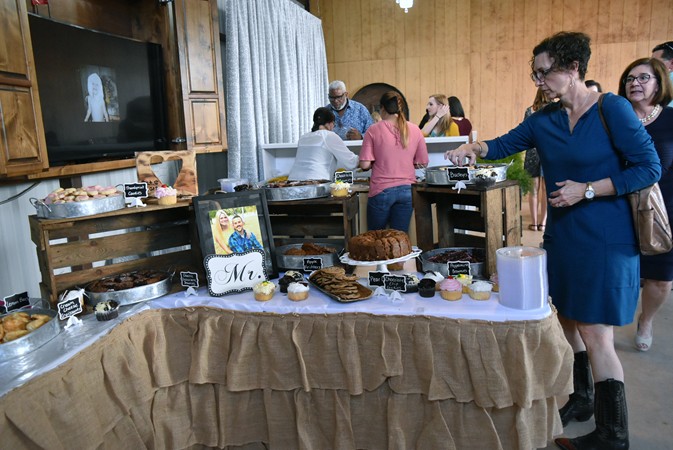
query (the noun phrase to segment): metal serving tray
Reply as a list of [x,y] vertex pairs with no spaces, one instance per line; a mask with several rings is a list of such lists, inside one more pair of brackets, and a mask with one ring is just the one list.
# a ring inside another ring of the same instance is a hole
[[[117,302],[120,306],[129,305],[156,298],[161,297],[169,293],[171,289],[172,279],[173,274],[165,271],[166,278],[158,282],[151,284],[122,290],[102,292],[95,292],[89,291],[89,287],[94,283],[89,283],[85,288],[85,298],[88,305],[94,306],[99,302],[113,300]],[[113,278],[119,275],[115,275],[107,278]]]
[[[432,257],[450,251],[465,251],[483,260],[485,257],[485,252],[483,248],[469,247],[455,247],[453,248],[441,248],[428,251],[421,253],[420,258],[422,263],[423,271],[435,271],[441,273],[444,277],[448,277],[448,270],[447,263],[436,263],[428,260]],[[483,270],[484,262],[480,263],[471,263],[470,266],[472,276],[476,278],[482,278],[483,274]]]
[[32,205],[36,208],[38,217],[45,219],[63,219],[80,217],[104,213],[125,208],[125,197],[120,191],[119,194],[105,198],[88,200],[80,202],[72,202],[56,204],[47,204],[42,200],[34,198],[29,199]]
[[[507,179],[507,169],[510,164],[499,163],[497,164],[477,164],[473,167],[469,168],[468,173],[469,179],[466,183],[473,183],[477,176],[483,176],[487,178],[494,178],[496,183]],[[448,178],[448,173],[446,169],[456,167],[449,165],[442,166],[427,167],[425,174],[425,179],[426,183],[436,185],[450,185],[455,184],[455,181],[450,181]]]
[[330,195],[330,186],[331,182],[324,182],[326,183],[299,186],[283,187],[272,187],[264,186],[267,200],[272,201],[283,201],[302,200],[326,197]]
[[286,269],[303,270],[304,268],[303,262],[304,258],[318,258],[322,260],[322,267],[329,267],[338,265],[339,261],[339,255],[344,247],[335,246],[329,243],[313,242],[315,245],[330,247],[336,249],[336,252],[327,254],[315,255],[307,255],[303,256],[297,255],[285,255],[284,253],[290,249],[295,248],[301,248],[303,244],[293,244],[277,247],[276,248],[276,258],[279,268]]
[[344,299],[340,297],[325,290],[312,281],[309,276],[309,282],[313,287],[326,295],[331,298],[341,303],[350,303],[370,299],[373,295],[373,291],[370,289],[355,281],[351,282],[358,284],[358,290],[361,295],[362,296],[355,299]]
[[23,310],[15,311],[8,313],[19,312],[25,312],[29,314],[43,314],[51,316],[53,318],[41,327],[11,342],[0,344],[0,359],[5,359],[12,358],[26,354],[40,347],[58,335],[61,329],[57,316],[57,312],[53,310],[40,308],[32,308]]

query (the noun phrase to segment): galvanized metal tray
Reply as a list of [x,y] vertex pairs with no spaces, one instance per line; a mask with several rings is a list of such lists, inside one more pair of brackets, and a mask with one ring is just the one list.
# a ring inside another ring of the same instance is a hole
[[[129,305],[164,296],[170,292],[171,288],[173,274],[168,272],[158,271],[164,274],[165,278],[160,281],[151,284],[139,286],[127,289],[102,292],[93,292],[89,290],[94,282],[88,284],[85,289],[86,304],[94,306],[99,302],[113,300],[117,302],[120,306]],[[103,278],[114,278],[120,275]]]
[[[483,248],[469,247],[455,247],[453,248],[441,248],[423,252],[421,253],[420,258],[422,265],[424,271],[435,271],[441,273],[444,277],[448,277],[448,268],[447,263],[437,263],[428,260],[437,255],[451,251],[465,251],[469,254],[483,261],[485,257],[485,252]],[[480,262],[478,263],[471,263],[470,268],[472,276],[476,278],[482,278],[484,262]]]
[[316,245],[335,248],[336,252],[327,254],[315,255],[285,255],[285,252],[291,249],[297,248],[301,248],[303,244],[293,244],[277,247],[276,248],[276,258],[278,267],[282,269],[304,270],[303,262],[305,258],[318,258],[322,260],[322,267],[331,267],[339,264],[339,255],[344,247],[337,247],[329,243],[313,242]]
[[264,188],[267,200],[272,201],[282,201],[303,200],[326,197],[330,195],[330,186],[331,182],[328,181],[323,183],[298,186],[282,187],[270,187],[265,185]]
[[42,200],[34,198],[28,199],[36,209],[38,218],[49,219],[63,219],[80,217],[104,213],[125,208],[125,200],[124,195],[120,192],[119,194],[104,198],[87,200],[80,202],[71,202],[56,204],[47,204]]
[[17,357],[28,353],[40,347],[58,335],[61,329],[57,316],[57,312],[53,310],[41,308],[30,308],[32,309],[20,310],[20,312],[25,312],[29,314],[42,314],[49,315],[52,319],[39,328],[15,340],[6,343],[0,344],[0,359],[5,359]]
[[[474,183],[475,179],[478,177],[492,178],[496,182],[505,181],[507,178],[507,169],[510,164],[499,163],[497,164],[478,164],[469,168],[468,173],[469,179],[466,184]],[[436,185],[451,185],[456,183],[448,179],[448,168],[453,168],[456,166],[447,165],[441,166],[427,167],[425,174],[425,179],[426,183]]]

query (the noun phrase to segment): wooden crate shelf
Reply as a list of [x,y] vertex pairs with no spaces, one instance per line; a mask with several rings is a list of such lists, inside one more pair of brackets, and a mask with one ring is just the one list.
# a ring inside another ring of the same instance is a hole
[[[34,215],[29,217],[32,240],[35,244],[42,278],[40,286],[43,297],[54,303],[63,290],[84,286],[88,283],[109,275],[143,269],[151,269],[196,272],[203,279],[202,257],[198,243],[193,210],[189,204],[182,202],[171,206],[148,205],[143,208],[129,208],[93,216],[67,219],[39,219]],[[175,290],[181,289],[177,276],[173,285]]]
[[[486,257],[485,264],[487,276],[496,271],[495,251],[500,247],[521,245],[521,197],[518,182],[511,180],[507,180],[486,188],[470,187],[458,193],[449,186],[439,186],[422,183],[412,185],[412,193],[416,222],[416,234],[418,247],[426,251],[435,248],[462,247],[477,247],[484,248]],[[438,243],[434,242],[432,229],[436,226],[438,233]],[[433,220],[432,204],[436,205],[436,224]],[[474,207],[466,209],[460,206]]]

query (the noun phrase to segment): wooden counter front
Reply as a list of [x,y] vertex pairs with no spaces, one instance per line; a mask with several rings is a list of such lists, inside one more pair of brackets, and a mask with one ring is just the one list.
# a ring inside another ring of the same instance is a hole
[[[511,180],[507,180],[486,188],[471,186],[458,192],[450,186],[432,185],[421,183],[412,185],[412,196],[415,213],[417,246],[426,251],[436,248],[461,247],[479,247],[485,249],[485,267],[487,276],[496,271],[495,251],[501,247],[521,245],[521,200],[518,182]],[[433,230],[436,224],[438,235],[438,242],[434,243]],[[436,204],[436,223],[433,219],[432,204]]]

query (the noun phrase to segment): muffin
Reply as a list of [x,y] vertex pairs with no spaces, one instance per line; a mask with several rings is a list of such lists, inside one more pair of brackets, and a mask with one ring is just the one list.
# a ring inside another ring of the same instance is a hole
[[429,278],[424,278],[419,281],[418,286],[419,295],[425,298],[429,298],[434,297],[435,293],[436,285],[437,284],[433,279]]
[[494,272],[489,278],[493,286],[493,292],[499,292],[499,283],[498,276],[497,272]]
[[427,279],[431,279],[435,281],[436,290],[439,291],[439,284],[443,279],[444,281],[444,277],[440,272],[432,271],[426,271],[424,277],[422,278]]
[[273,296],[276,290],[276,286],[273,282],[267,281],[262,282],[258,283],[253,287],[253,291],[255,300],[260,301],[266,301],[270,300]]
[[295,282],[300,282],[304,280],[303,274],[296,271],[290,270],[285,273],[283,277],[279,279],[278,283],[281,293],[288,293],[288,284]]
[[350,184],[340,181],[336,181],[330,185],[331,193],[332,197],[345,197],[349,195]]
[[469,291],[468,287],[472,282],[472,275],[463,274],[459,274],[455,277],[463,286],[463,293],[469,293]]
[[309,295],[309,290],[308,283],[304,282],[293,282],[289,284],[287,289],[288,299],[292,301],[302,301],[307,299]]
[[451,301],[456,301],[461,299],[463,294],[462,293],[463,285],[457,280],[451,277],[450,277],[440,282],[440,294],[443,299]]
[[419,280],[417,276],[413,274],[405,274],[406,280],[406,291],[407,293],[411,293],[418,292],[418,286]]
[[177,190],[171,187],[164,185],[160,186],[162,187],[157,187],[155,193],[155,197],[157,198],[160,205],[173,205],[177,203]]
[[486,300],[490,299],[492,289],[493,285],[491,283],[484,281],[476,281],[469,285],[469,289],[468,293],[471,298],[475,300]]
[[106,321],[118,317],[119,313],[119,304],[113,300],[103,301],[97,303],[94,308],[95,316],[98,321]]

